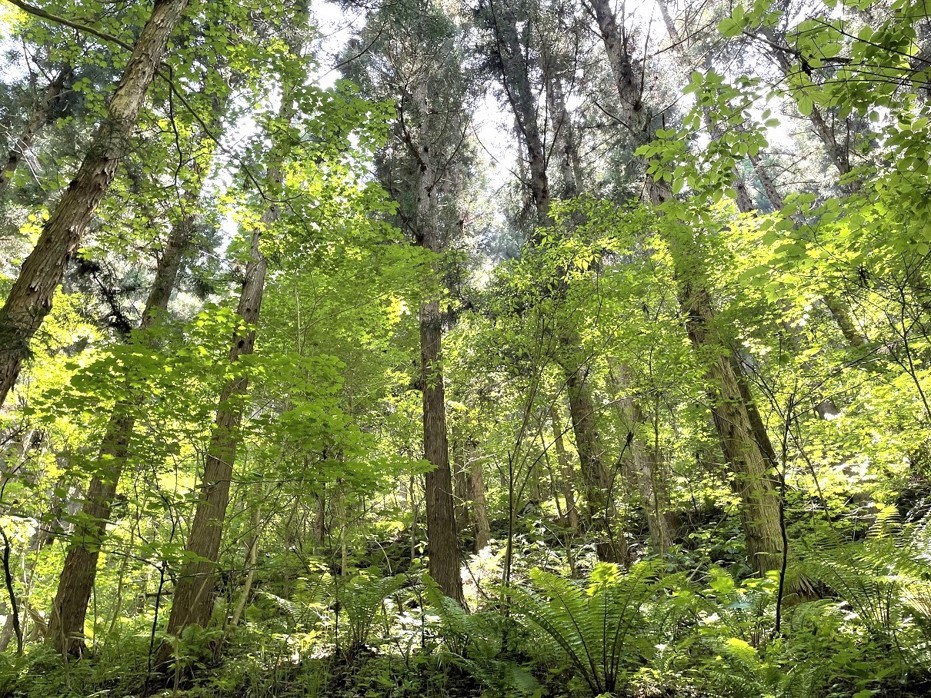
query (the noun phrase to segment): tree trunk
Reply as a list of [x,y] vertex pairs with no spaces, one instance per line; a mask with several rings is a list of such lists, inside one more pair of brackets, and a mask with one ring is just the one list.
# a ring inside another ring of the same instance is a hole
[[537,121],[537,111],[534,94],[524,60],[524,54],[513,9],[495,0],[490,0],[488,7],[498,55],[501,61],[502,78],[507,98],[515,114],[517,125],[525,145],[530,175],[530,189],[535,207],[539,213],[540,223],[547,223],[551,199],[546,167],[546,154]]
[[631,382],[627,367],[609,361],[610,368],[609,376],[615,396],[615,408],[621,428],[621,434],[626,438],[627,457],[637,484],[641,500],[641,504],[647,523],[651,541],[660,555],[665,554],[672,541],[672,523],[670,519],[668,507],[668,497],[665,474],[655,446],[651,448],[645,447],[642,439],[638,437],[638,431],[644,420],[638,401],[623,392]]
[[[57,479],[51,490],[49,498],[50,502],[48,512],[42,518],[30,537],[27,550],[27,556],[22,570],[25,589],[25,593],[20,599],[21,606],[19,610],[22,617],[26,617],[29,612],[33,573],[41,550],[53,542],[56,536],[63,530],[62,521],[66,513],[66,498],[56,493],[68,485],[64,475]],[[7,617],[0,635],[0,653],[4,652],[15,634],[13,624],[14,616],[11,612]],[[44,528],[41,522],[49,522],[48,528]]]
[[[114,408],[99,448],[96,468],[87,492],[84,505],[66,556],[49,619],[49,640],[61,654],[81,655],[83,649],[83,634],[87,608],[95,582],[98,559],[119,481],[129,455],[128,443],[135,425],[135,417],[129,404],[118,403]],[[193,230],[194,216],[188,215],[174,226],[161,256],[140,322],[140,331],[152,327],[166,311],[184,254]]]
[[[690,280],[694,266],[692,249],[683,249],[681,245],[674,245],[673,255],[679,287],[679,301],[690,340],[697,353],[705,358],[714,421],[725,457],[733,470],[733,483],[742,500],[741,513],[749,560],[756,571],[761,572],[779,567],[783,548],[779,515],[779,504],[770,474],[772,448],[755,405],[741,375],[739,360],[708,331],[714,313],[708,290]],[[618,91],[622,119],[631,131],[636,145],[647,143],[653,138],[651,117],[642,102],[642,73],[636,70],[628,52],[629,44],[619,28],[609,0],[588,0],[595,14]],[[673,197],[669,187],[648,177],[645,184],[646,194],[651,203],[659,205]]]
[[470,449],[466,454],[467,466],[469,494],[472,505],[472,511],[475,529],[475,545],[473,550],[477,553],[487,546],[491,535],[485,495],[485,488],[481,458],[474,457]]
[[261,506],[255,505],[251,519],[252,532],[248,545],[245,565],[246,569],[246,577],[241,594],[232,614],[229,624],[229,629],[237,627],[251,595],[258,558],[258,544],[261,531]]
[[[763,573],[780,567],[783,549],[778,499],[772,473],[774,454],[767,435],[761,432],[762,423],[746,388],[737,362],[732,355],[716,352],[706,365],[713,419],[724,455],[732,470],[732,484],[741,501],[741,516],[749,561],[756,572]],[[713,318],[710,299],[702,288],[694,288],[687,282],[680,281],[680,305],[687,311],[686,326],[690,340],[697,351],[704,353],[717,344],[710,335],[709,326]]]
[[[242,401],[248,389],[248,377],[241,376],[230,381],[222,390],[212,436],[206,456],[201,490],[186,549],[190,559],[183,567],[175,588],[167,630],[168,635],[179,636],[188,625],[207,626],[213,606],[213,593],[216,582],[216,570],[229,496],[232,473],[240,438],[239,430],[243,411]],[[250,257],[237,310],[244,326],[233,335],[229,359],[233,365],[243,356],[252,354],[255,341],[255,328],[260,312],[267,269],[267,263],[259,247],[261,230],[278,220],[277,205],[270,205],[263,214],[262,223],[253,234]],[[279,174],[276,169],[270,178],[278,181]]]
[[564,444],[562,423],[556,408],[553,404],[550,408],[550,418],[556,452],[561,472],[561,487],[566,506],[566,524],[573,533],[579,530],[579,519],[574,490],[574,475],[571,461]]
[[449,456],[445,409],[445,389],[441,366],[442,319],[438,300],[423,303],[420,314],[421,370],[423,385],[423,422],[425,459],[436,467],[426,474],[425,493],[429,555],[429,572],[445,595],[464,603],[462,588]]
[[[49,639],[60,653],[79,655],[83,649],[83,632],[86,612],[95,581],[97,563],[116,491],[129,454],[128,443],[135,425],[135,417],[131,405],[118,403],[114,408],[99,450],[96,469],[89,486],[82,516],[67,554],[50,616]],[[194,213],[187,213],[176,221],[161,253],[147,300],[140,319],[139,331],[158,326],[166,312],[184,256],[193,234],[196,221]],[[185,193],[183,210],[192,210],[196,207],[205,168],[198,159],[193,166],[193,182]],[[215,100],[214,105],[214,123],[218,122],[225,109],[225,100]],[[201,134],[199,142],[209,137],[206,132]]]
[[35,140],[44,127],[50,122],[50,116],[55,102],[64,90],[68,88],[73,77],[73,70],[69,65],[61,69],[57,75],[49,84],[16,142],[10,149],[5,166],[0,174],[0,196],[1,198],[9,187],[19,165],[33,145]]
[[96,209],[109,187],[127,147],[146,93],[163,55],[170,35],[187,4],[187,0],[156,0],[151,14],[136,43],[121,80],[109,102],[107,115],[96,131],[90,148],[76,176],[52,212],[32,253],[27,257],[0,313],[0,406],[18,377],[22,362],[29,354],[29,342],[50,310],[53,296],[61,281],[64,271]]
[[[425,475],[425,497],[429,558],[428,571],[444,594],[464,605],[449,449],[446,419],[445,388],[442,366],[442,347],[443,321],[439,300],[430,300],[422,304],[420,310],[421,380],[423,414],[424,458],[435,467]],[[435,253],[442,252],[438,230],[436,188],[443,173],[435,161],[437,154],[426,133],[420,133],[417,144],[410,142],[411,154],[420,166],[416,190],[416,233],[423,247]],[[414,88],[414,107],[420,124],[426,124],[431,113],[426,83],[422,81]]]
[[454,515],[459,532],[466,532],[471,526],[469,485],[466,461],[466,453],[464,444],[454,441],[451,448],[453,456],[452,462],[454,494]]
[[585,528],[595,536],[599,560],[624,564],[628,563],[628,551],[623,532],[615,530],[617,516],[615,484],[615,474],[603,461],[603,455],[596,423],[596,415],[590,387],[587,382],[587,371],[582,367],[565,367],[565,371],[570,415],[576,442],[576,447],[579,457],[587,504],[584,517]]
[[[581,344],[575,330],[557,336],[568,391],[572,421],[588,505],[585,515],[585,525],[598,539],[596,546],[601,560],[625,563],[627,558],[627,550],[623,535],[611,532],[616,510],[614,506],[613,475],[602,463],[597,425],[590,389],[585,382],[585,369],[572,357]],[[489,4],[497,51],[501,64],[501,77],[525,145],[530,171],[530,186],[537,211],[538,223],[549,224],[550,193],[543,142],[537,123],[537,103],[531,84],[514,11],[493,2]],[[563,103],[561,92],[555,88],[556,76],[549,76],[548,97],[557,113],[556,118],[562,132],[565,160],[564,170],[568,194],[572,195],[580,186],[572,160],[571,125]]]

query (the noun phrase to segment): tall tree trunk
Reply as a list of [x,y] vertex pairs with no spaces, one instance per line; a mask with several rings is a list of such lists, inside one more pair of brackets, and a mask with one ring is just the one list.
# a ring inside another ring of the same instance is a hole
[[0,176],[0,197],[4,194],[9,187],[19,165],[26,156],[44,127],[50,122],[50,117],[54,105],[64,90],[68,89],[73,78],[73,69],[69,66],[64,66],[48,85],[44,93],[35,106],[33,112],[16,142],[9,151],[6,162]]
[[[221,392],[213,432],[206,456],[201,490],[186,547],[190,559],[183,567],[176,584],[167,630],[168,635],[179,636],[188,625],[206,626],[211,616],[216,570],[229,496],[232,473],[240,438],[239,432],[243,413],[242,401],[248,389],[248,377],[241,376],[228,382]],[[237,312],[244,326],[233,335],[229,359],[233,365],[243,356],[252,354],[255,341],[255,327],[259,318],[268,263],[260,249],[261,230],[273,224],[278,218],[278,205],[270,205],[263,215],[261,224],[252,235],[250,258],[246,271]],[[276,169],[271,178],[277,181],[281,176]]]
[[[714,421],[725,457],[733,470],[732,482],[741,499],[741,513],[749,560],[754,569],[761,573],[779,567],[783,550],[778,501],[770,471],[773,464],[768,457],[773,451],[752,397],[744,384],[739,361],[732,350],[727,348],[709,331],[714,312],[708,289],[692,280],[695,265],[689,243],[674,245],[673,255],[679,287],[679,301],[691,343],[705,362]],[[629,129],[636,145],[648,143],[653,139],[652,118],[642,101],[642,73],[637,70],[629,52],[629,42],[619,27],[609,0],[587,0],[596,18],[618,91],[622,119]],[[656,206],[671,199],[673,195],[667,186],[648,177],[645,184],[647,199]]]
[[18,377],[22,362],[29,352],[29,342],[50,310],[53,296],[61,281],[65,269],[96,209],[109,187],[127,147],[146,93],[160,63],[170,35],[187,4],[187,0],[156,0],[151,14],[136,43],[121,80],[109,103],[106,117],[97,129],[88,152],[76,176],[52,212],[32,253],[27,257],[0,313],[0,406]]
[[[622,532],[615,531],[614,476],[602,462],[595,410],[590,388],[585,381],[587,370],[574,357],[581,344],[577,331],[573,329],[557,336],[562,367],[568,390],[572,422],[588,506],[585,513],[585,525],[596,537],[599,556],[603,561],[625,562],[627,558],[626,544]],[[537,103],[531,84],[516,15],[512,9],[492,1],[489,6],[498,56],[500,60],[502,81],[521,133],[530,169],[530,186],[540,225],[547,225],[551,222],[549,209],[551,200],[543,140],[537,122]],[[563,138],[572,137],[571,124],[565,110],[561,93],[551,88],[549,98],[559,112],[556,116],[563,130]],[[572,142],[566,141],[567,164],[564,168],[569,191],[579,187],[571,159]]]
[[[221,391],[211,439],[206,453],[201,488],[186,547],[190,559],[183,566],[175,587],[166,633],[177,638],[189,625],[206,626],[212,613],[219,557],[234,465],[240,441],[240,430],[245,400],[248,390],[248,376],[242,375],[227,383]],[[246,266],[237,312],[243,326],[233,334],[229,357],[230,364],[234,365],[243,357],[253,353],[265,286],[268,264],[261,250],[262,232],[274,226],[280,218],[280,204],[274,198],[268,200],[258,226],[252,231],[249,260]],[[266,189],[276,193],[283,183],[284,150],[288,142],[274,143],[265,176]],[[295,85],[288,76],[283,84],[278,120],[288,127],[295,116]],[[300,34],[307,11],[306,3],[299,3],[296,28],[287,41],[292,56],[302,55],[303,40]],[[170,645],[164,642],[159,651],[157,664],[166,664],[170,659]]]
[[[490,0],[488,6],[498,54],[501,60],[502,80],[507,98],[515,114],[517,126],[525,146],[530,176],[530,189],[535,207],[539,213],[540,223],[548,222],[551,197],[546,167],[547,159],[537,120],[537,106],[524,57],[524,53],[513,9],[499,0]],[[529,30],[529,23],[525,23],[525,31]]]
[[631,381],[626,367],[615,362],[609,361],[609,376],[615,396],[614,404],[622,434],[626,440],[627,457],[636,480],[651,540],[658,553],[664,554],[672,542],[672,523],[670,517],[665,473],[656,447],[645,447],[643,440],[638,436],[644,417],[638,401],[624,391]]
[[[464,605],[452,478],[446,417],[445,388],[442,361],[443,318],[438,298],[422,303],[420,310],[420,333],[424,452],[425,459],[435,467],[425,475],[425,498],[429,557],[428,570],[444,594]],[[437,188],[445,173],[436,161],[438,149],[427,138],[426,127],[431,115],[428,85],[422,80],[414,87],[414,106],[422,131],[417,137],[417,142],[410,140],[411,154],[419,166],[416,194],[416,233],[423,247],[435,253],[442,252],[438,227]]]
[[[86,495],[82,513],[70,542],[50,615],[48,639],[59,653],[78,655],[84,650],[83,636],[86,613],[96,577],[98,559],[119,481],[129,455],[128,445],[137,419],[130,404],[118,403],[114,408],[99,448],[96,468]],[[150,328],[165,313],[194,224],[194,217],[190,214],[175,224],[159,261],[139,326],[141,331]]]
[[[67,554],[50,616],[49,640],[59,652],[78,655],[83,649],[83,634],[86,612],[95,581],[97,562],[119,482],[129,456],[128,443],[135,426],[136,417],[131,404],[118,402],[114,407],[98,452],[97,465],[89,486],[80,523],[77,527]],[[192,169],[193,180],[183,195],[182,216],[173,226],[160,256],[139,325],[140,332],[157,326],[165,316],[183,259],[194,231],[196,220],[195,211],[206,169],[202,159],[195,157]],[[219,123],[225,110],[226,100],[218,98],[213,101],[213,124]],[[193,141],[195,151],[208,140],[209,135],[205,131]]]
[[[778,498],[773,477],[775,455],[737,362],[732,355],[716,352],[706,363],[710,399],[714,423],[724,455],[732,471],[732,486],[741,499],[740,512],[749,561],[758,573],[780,568],[783,550]],[[709,296],[704,289],[680,280],[680,305],[687,312],[686,327],[692,346],[703,353],[719,344],[711,335],[713,312]]]
[[451,476],[445,413],[445,389],[441,366],[442,318],[438,300],[423,303],[420,314],[421,372],[423,383],[423,422],[425,459],[436,467],[426,474],[425,494],[430,573],[445,595],[464,603],[462,588]]
[[468,479],[468,485],[469,497],[471,501],[475,532],[475,542],[474,549],[477,553],[487,546],[491,535],[490,526],[487,509],[482,462],[481,458],[475,457],[472,450],[468,449],[466,453],[466,464]]
[[550,419],[557,458],[560,468],[562,493],[566,504],[566,523],[571,532],[577,532],[579,528],[579,518],[574,489],[574,475],[571,461],[564,444],[562,423],[555,405],[550,405]]

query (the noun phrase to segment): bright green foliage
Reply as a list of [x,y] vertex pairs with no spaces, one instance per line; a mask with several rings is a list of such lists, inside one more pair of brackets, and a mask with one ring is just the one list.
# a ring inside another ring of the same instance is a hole
[[543,631],[554,650],[569,661],[595,694],[612,694],[627,684],[631,670],[641,664],[652,652],[644,607],[652,593],[655,582],[656,567],[648,564],[636,565],[623,575],[613,564],[601,563],[594,568],[585,585],[537,569],[530,573],[533,591],[517,588],[507,590],[516,611],[529,623]]

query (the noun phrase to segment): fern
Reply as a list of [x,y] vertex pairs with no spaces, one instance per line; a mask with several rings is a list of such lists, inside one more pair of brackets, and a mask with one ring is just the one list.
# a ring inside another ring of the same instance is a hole
[[334,580],[334,594],[339,608],[346,620],[349,644],[343,648],[344,653],[351,656],[368,645],[373,625],[383,611],[385,599],[399,590],[404,584],[407,578],[403,575],[381,578],[374,578],[363,572],[344,582],[341,577]]
[[428,574],[423,574],[424,596],[432,612],[438,617],[440,634],[454,661],[482,683],[502,695],[515,695],[532,693],[539,688],[538,683],[529,673],[516,663],[502,658],[503,648],[504,627],[510,621],[496,612],[483,612],[469,613],[454,600],[444,595],[436,583]]
[[528,624],[543,630],[553,649],[569,660],[595,694],[614,693],[621,684],[628,664],[641,657],[652,643],[647,642],[644,606],[656,587],[657,565],[645,563],[635,564],[627,575],[622,575],[616,565],[601,563],[595,567],[587,583],[583,584],[538,570],[531,571],[532,590],[513,588],[508,590],[515,612]]

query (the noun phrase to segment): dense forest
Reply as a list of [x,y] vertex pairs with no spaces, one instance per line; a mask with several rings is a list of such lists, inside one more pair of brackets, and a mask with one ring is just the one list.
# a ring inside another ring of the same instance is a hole
[[925,0],[180,0],[0,0],[0,696],[656,697],[925,696],[931,693],[931,9]]

